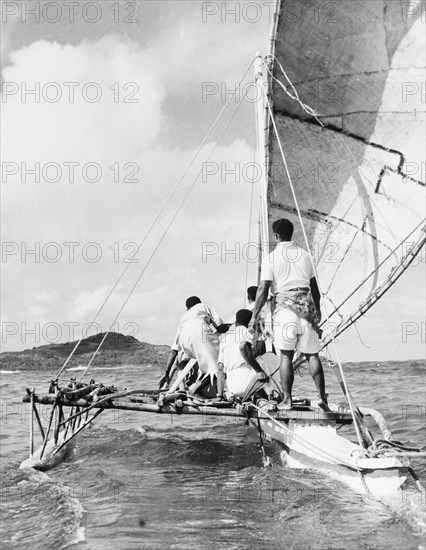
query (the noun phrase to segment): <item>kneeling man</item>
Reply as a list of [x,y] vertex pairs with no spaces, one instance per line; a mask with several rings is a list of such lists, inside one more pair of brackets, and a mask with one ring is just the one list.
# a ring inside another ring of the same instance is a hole
[[218,397],[222,398],[224,393],[225,379],[229,392],[236,397],[244,397],[249,389],[254,386],[256,380],[260,382],[267,380],[267,377],[253,356],[250,341],[252,337],[248,332],[248,325],[252,316],[251,310],[241,309],[236,314],[235,330],[231,330],[222,336],[218,360]]

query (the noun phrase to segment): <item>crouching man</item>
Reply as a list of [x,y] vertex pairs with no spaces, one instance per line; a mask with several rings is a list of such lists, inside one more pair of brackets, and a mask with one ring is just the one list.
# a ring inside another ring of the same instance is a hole
[[209,374],[212,380],[217,373],[217,365],[219,349],[219,335],[228,329],[229,325],[223,324],[221,319],[215,310],[211,307],[201,302],[200,298],[193,296],[187,299],[185,303],[187,310],[180,320],[176,336],[171,348],[167,361],[165,372],[158,383],[161,389],[165,384],[169,384],[172,376],[173,368],[175,361],[183,358],[196,360],[201,374]]
[[235,330],[231,330],[221,336],[221,341],[218,360],[218,398],[223,398],[224,394],[225,380],[229,393],[238,398],[247,397],[246,394],[251,387],[260,386],[254,382],[266,382],[268,378],[253,355],[251,343],[252,336],[248,332],[248,325],[252,316],[251,310],[243,309],[236,312],[236,317]]

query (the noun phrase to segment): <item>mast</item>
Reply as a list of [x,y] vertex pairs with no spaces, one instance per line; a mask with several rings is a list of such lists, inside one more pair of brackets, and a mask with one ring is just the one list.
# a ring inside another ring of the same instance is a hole
[[260,215],[261,237],[261,253],[259,259],[260,264],[265,254],[269,254],[269,235],[268,212],[267,194],[268,186],[268,159],[266,139],[266,130],[268,126],[268,114],[263,101],[263,60],[261,54],[257,52],[255,58],[254,66],[255,68],[255,81],[257,88],[257,96],[256,107],[257,121],[258,141],[260,168],[261,172],[260,185]]
[[[267,105],[265,105],[262,90],[265,89],[268,100],[271,100],[271,80],[270,71],[265,83],[263,77],[263,60],[260,52],[256,52],[254,65],[255,71],[255,82],[257,86],[257,97],[256,105],[259,157],[261,168],[260,199],[261,199],[260,214],[260,226],[262,237],[262,246],[261,253],[259,257],[259,272],[262,258],[270,251],[269,226],[268,191],[269,157],[269,145],[270,119]],[[272,68],[275,51],[275,46],[278,20],[281,4],[281,0],[275,0],[274,5],[274,13],[270,31],[269,44],[269,50],[266,62],[269,70]]]
[[[255,70],[255,81],[257,88],[257,99],[256,104],[257,122],[259,159],[261,172],[260,187],[259,230],[260,236],[258,275],[258,282],[260,282],[262,260],[270,251],[269,223],[268,206],[268,163],[269,159],[267,139],[266,138],[269,126],[269,116],[267,107],[264,103],[263,98],[264,97],[263,90],[265,86],[263,80],[263,60],[261,54],[257,51],[254,64]],[[265,307],[265,325],[268,332],[272,333],[272,308],[271,301],[268,300]],[[265,340],[266,347],[266,351],[272,351],[273,347],[272,341],[270,337]],[[267,84],[266,90],[269,94],[269,88]]]
[[[271,74],[274,58],[278,23],[282,0],[275,0],[274,5],[274,13],[270,31],[268,56],[265,62],[268,69],[268,75],[265,83],[263,77],[263,60],[260,52],[256,52],[254,65],[255,73],[255,83],[257,87],[256,106],[259,159],[261,171],[260,188],[259,229],[259,251],[258,274],[258,284],[260,283],[261,275],[261,266],[262,260],[270,251],[269,217],[268,196],[269,158],[269,137],[272,123],[270,117],[267,103],[264,98],[265,92],[267,100],[271,102],[272,79]],[[265,307],[265,325],[267,332],[272,335],[273,320],[272,322],[273,310],[272,300],[268,300]],[[266,351],[273,351],[273,343],[270,335],[266,339]]]
[[260,209],[259,214],[260,246],[259,263],[258,270],[260,283],[260,272],[262,259],[270,250],[269,225],[268,192],[269,156],[269,136],[271,123],[267,106],[264,101],[263,88],[266,92],[266,97],[270,100],[271,81],[270,70],[272,68],[275,51],[275,46],[279,14],[281,6],[281,0],[275,0],[274,5],[274,13],[270,31],[268,56],[266,61],[269,71],[269,73],[265,83],[263,79],[263,60],[260,52],[256,52],[254,65],[255,73],[255,82],[257,87],[256,106],[259,159],[261,171],[260,190]]

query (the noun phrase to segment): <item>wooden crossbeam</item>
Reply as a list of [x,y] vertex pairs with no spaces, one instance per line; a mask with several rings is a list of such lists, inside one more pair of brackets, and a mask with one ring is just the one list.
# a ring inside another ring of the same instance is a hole
[[[80,407],[84,408],[89,406],[94,409],[115,410],[123,410],[161,414],[194,415],[225,417],[247,418],[247,414],[250,418],[269,418],[254,410],[250,410],[250,404],[244,411],[242,406],[238,405],[236,407],[222,408],[224,407],[185,405],[178,407],[172,403],[168,403],[161,407],[154,403],[134,403],[129,400],[111,398],[107,402],[97,403],[90,403],[84,399],[70,400],[62,398],[59,403],[65,407]],[[339,424],[350,424],[352,421],[351,415],[346,413],[326,412],[319,409],[304,407],[305,408],[295,409],[288,411],[268,411],[268,415],[279,421],[297,420],[307,422],[335,422]],[[43,397],[34,396],[34,402],[45,405],[53,405],[55,401],[55,396],[47,395]],[[23,399],[24,403],[29,401],[29,396]]]

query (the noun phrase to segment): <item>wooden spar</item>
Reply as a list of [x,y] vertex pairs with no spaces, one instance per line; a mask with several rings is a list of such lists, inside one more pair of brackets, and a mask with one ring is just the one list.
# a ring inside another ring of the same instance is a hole
[[39,414],[34,402],[33,403],[34,413],[39,427],[42,439],[44,440],[45,436],[44,431]]
[[80,407],[78,406],[74,408],[76,411],[74,415],[73,411],[70,415],[68,420],[70,421],[72,431],[76,430],[75,429],[75,428],[77,417],[80,413]]
[[53,400],[49,403],[53,405],[49,420],[48,426],[43,443],[42,450],[41,449],[40,459],[42,458],[48,441],[48,438],[52,423],[55,413],[56,405],[58,397],[58,393],[57,393],[54,398],[50,398]]
[[[64,438],[66,438],[69,429],[71,425],[71,423],[72,422],[68,421],[66,423],[65,433],[64,434]],[[70,417],[74,415],[74,407],[71,407],[70,416]]]
[[[99,408],[100,406],[104,408],[109,408],[103,406],[113,399],[117,399],[143,393],[143,390],[129,390],[131,391],[118,392],[110,394],[104,396],[100,399],[91,403],[86,400],[82,399],[74,400],[72,401],[68,400],[66,404],[64,400],[60,400],[62,405],[72,403],[78,407],[82,407],[85,409],[83,411],[79,411],[74,415],[68,417],[67,422],[79,418],[82,414],[86,414],[86,418],[89,411],[94,408]],[[75,427],[75,422],[73,425],[73,430]]]
[[56,454],[67,444],[81,431],[92,422],[101,414],[102,410],[100,409],[95,412],[95,413],[90,419],[86,419],[86,421],[82,424],[84,425],[79,426],[77,430],[73,431],[73,432],[69,438],[62,442],[62,443],[52,454],[53,457]]
[[34,450],[34,395],[35,389],[33,388],[30,395],[31,419],[30,417],[30,443],[29,458],[32,458]]
[[75,390],[65,391],[65,395],[67,399],[71,399],[83,397],[98,388],[98,384],[94,384],[90,385],[90,384],[86,386]]
[[55,408],[55,419],[54,440],[56,446],[58,440],[62,417],[63,415],[62,410],[62,406],[59,401],[59,403]]
[[[116,409],[161,414],[180,414],[229,417],[247,418],[247,414],[243,410],[241,406],[236,408],[217,408],[210,406],[197,406],[185,405],[180,408],[170,404],[165,405],[161,408],[156,404],[133,403],[129,401],[115,403],[112,398],[106,402],[96,402],[91,405],[93,409],[112,410]],[[321,410],[296,410],[282,411],[278,413],[270,412],[269,415],[274,417],[277,421],[294,420],[312,420],[329,422],[334,421],[343,424],[347,424],[352,422],[351,415],[347,413],[338,413],[332,412],[328,413]],[[62,400],[62,406],[74,406],[87,407],[87,402],[82,399],[75,401]],[[39,397],[35,396],[35,401],[41,404],[50,405],[54,404],[56,398],[49,396]],[[249,416],[253,418],[269,418],[260,413],[249,409]],[[29,400],[26,396],[24,402]]]

